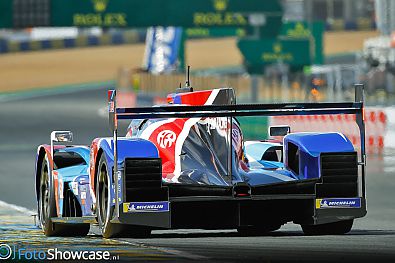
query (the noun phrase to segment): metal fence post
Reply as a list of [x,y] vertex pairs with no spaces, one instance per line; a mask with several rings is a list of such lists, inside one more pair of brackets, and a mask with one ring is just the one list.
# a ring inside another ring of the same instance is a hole
[[259,79],[257,75],[251,75],[251,102],[256,103],[258,102],[259,92]]

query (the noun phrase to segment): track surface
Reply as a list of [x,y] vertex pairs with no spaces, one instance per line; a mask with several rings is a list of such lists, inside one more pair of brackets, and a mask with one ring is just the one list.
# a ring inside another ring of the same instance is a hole
[[[344,236],[331,236],[309,237],[303,235],[299,226],[288,223],[270,236],[254,237],[241,237],[234,230],[220,231],[179,230],[175,231],[154,231],[151,239],[127,239],[103,240],[98,234],[97,229],[93,228],[91,235],[86,238],[46,238],[34,227],[32,218],[0,205],[0,243],[17,244],[21,246],[31,246],[41,249],[55,247],[73,249],[106,249],[120,256],[120,260],[141,260],[145,261],[156,260],[174,261],[207,260],[224,262],[267,261],[380,261],[395,261],[395,155],[388,153],[380,157],[369,155],[367,176],[368,216],[355,222],[352,232]],[[106,106],[106,94],[104,88],[91,91],[81,91],[72,93],[5,101],[0,104],[0,200],[35,210],[34,175],[35,150],[38,144],[48,142],[50,131],[56,129],[71,129],[74,133],[75,143],[88,144],[95,136],[110,136],[107,119],[98,114],[98,110]]]

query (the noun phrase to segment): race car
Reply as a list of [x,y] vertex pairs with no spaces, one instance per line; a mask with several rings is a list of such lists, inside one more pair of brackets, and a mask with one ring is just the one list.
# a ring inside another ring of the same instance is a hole
[[[121,108],[116,107],[116,91],[111,89],[108,93],[110,126],[113,133],[112,137],[94,139],[89,146],[70,145],[73,134],[69,131],[55,131],[51,133],[51,144],[38,146],[35,176],[39,222],[46,236],[83,236],[89,233],[90,224],[98,224],[104,238],[120,236],[147,236],[156,229],[236,229],[243,235],[264,234],[278,229],[288,222],[299,224],[306,235],[333,234],[344,234],[350,231],[355,218],[363,217],[367,213],[365,194],[365,130],[363,116],[363,86],[356,86],[356,102],[328,103],[236,104],[234,89],[229,88],[195,91],[189,87],[178,90],[167,97],[168,104],[153,107]],[[293,133],[288,126],[269,127],[269,134],[273,137],[269,140],[245,141],[238,118],[250,116],[309,115],[316,114],[353,114],[360,130],[361,147],[358,152],[344,134],[337,132],[319,133],[315,132]],[[118,123],[122,120],[131,120],[125,137],[118,137]]]

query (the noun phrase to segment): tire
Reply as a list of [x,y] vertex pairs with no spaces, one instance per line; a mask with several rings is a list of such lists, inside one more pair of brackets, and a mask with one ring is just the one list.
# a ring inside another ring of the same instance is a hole
[[110,196],[110,179],[107,170],[107,163],[103,154],[99,161],[98,168],[96,176],[96,203],[97,201],[96,210],[96,214],[98,221],[99,227],[104,238],[110,238],[118,236],[122,231],[121,225],[110,223],[111,215],[113,211],[113,208],[110,204],[111,199]]
[[121,224],[117,224],[111,223],[111,216],[114,210],[114,206],[111,206],[110,180],[108,173],[108,165],[105,156],[101,155],[98,166],[96,177],[96,214],[98,221],[99,227],[104,238],[123,237],[148,237],[151,232],[151,228],[129,225]]
[[51,220],[52,217],[57,217],[55,196],[53,179],[49,172],[49,164],[46,155],[43,159],[41,166],[40,181],[39,198],[38,203],[39,219],[41,227],[43,231],[46,236],[85,236],[89,233],[90,225],[88,224],[73,224],[75,225],[54,223]]
[[257,226],[249,226],[241,227],[237,228],[238,233],[242,236],[258,236],[267,235],[276,230],[280,229],[281,225],[277,224],[271,224],[273,225]]
[[314,225],[301,225],[303,231],[305,235],[342,235],[347,233],[351,231],[353,224],[353,219],[349,220],[348,220],[331,223],[326,224]]

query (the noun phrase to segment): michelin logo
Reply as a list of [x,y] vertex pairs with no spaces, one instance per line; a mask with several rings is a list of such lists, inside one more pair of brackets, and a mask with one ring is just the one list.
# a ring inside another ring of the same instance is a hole
[[360,198],[334,198],[330,199],[317,199],[316,202],[316,208],[360,208],[361,206],[361,202]]
[[169,202],[133,202],[131,203],[124,203],[123,206],[123,212],[126,213],[146,212],[162,212],[169,211]]

